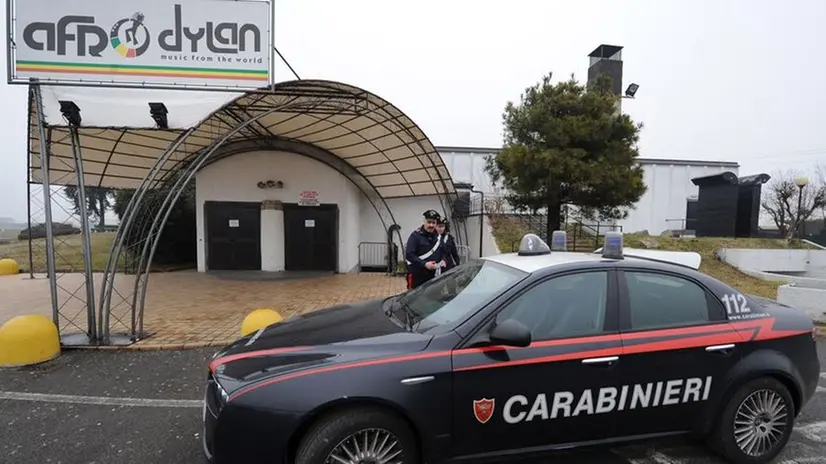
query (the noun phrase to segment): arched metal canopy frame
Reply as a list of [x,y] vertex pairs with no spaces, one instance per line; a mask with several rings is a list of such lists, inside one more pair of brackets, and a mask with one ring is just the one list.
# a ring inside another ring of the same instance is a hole
[[[375,95],[359,88],[332,81],[302,80],[276,84],[269,93],[249,93],[232,100],[191,128],[172,130],[114,127],[79,127],[75,138],[71,137],[68,126],[48,125],[47,160],[69,158],[76,138],[83,154],[82,178],[89,186],[135,189],[113,243],[100,292],[96,331],[102,344],[111,344],[112,295],[115,291],[115,277],[126,237],[137,231],[145,235],[134,272],[135,280],[131,298],[121,296],[132,316],[129,324],[116,317],[127,328],[125,336],[132,342],[143,336],[143,317],[149,270],[162,230],[176,201],[198,171],[216,160],[251,151],[281,150],[312,158],[335,169],[350,180],[372,204],[386,230],[393,230],[401,251],[404,245],[387,199],[432,195],[439,199],[446,216],[450,215],[456,192],[448,171],[436,149],[419,127],[395,106]],[[147,191],[165,193],[162,207],[155,208],[151,221],[144,217],[144,224],[139,224],[134,217],[145,205]],[[33,176],[40,169],[39,141],[30,129],[30,170]],[[61,171],[54,163],[43,164],[50,171]]]

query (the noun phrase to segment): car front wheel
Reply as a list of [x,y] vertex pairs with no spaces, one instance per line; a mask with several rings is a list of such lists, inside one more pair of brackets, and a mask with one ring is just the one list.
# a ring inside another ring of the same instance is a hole
[[310,429],[301,442],[296,453],[296,464],[418,464],[418,453],[416,441],[413,433],[403,419],[382,409],[366,408],[355,408],[333,413],[321,419],[315,426]]
[[746,464],[767,463],[774,459],[785,447],[790,437],[794,425],[795,407],[790,392],[781,382],[769,377],[763,377],[751,381],[740,387],[725,406],[711,440],[712,447],[730,461],[737,464]]

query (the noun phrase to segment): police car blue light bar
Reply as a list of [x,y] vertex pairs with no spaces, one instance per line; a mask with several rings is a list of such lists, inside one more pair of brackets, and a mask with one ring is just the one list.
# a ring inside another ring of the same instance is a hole
[[567,235],[566,231],[561,230],[557,230],[552,233],[551,244],[551,251],[561,251],[563,252],[567,251]]
[[611,232],[605,233],[604,244],[602,251],[602,257],[610,259],[623,259],[623,236],[621,232]]
[[523,256],[533,256],[550,254],[551,250],[545,242],[538,236],[534,234],[526,234],[521,240],[518,251],[518,255]]

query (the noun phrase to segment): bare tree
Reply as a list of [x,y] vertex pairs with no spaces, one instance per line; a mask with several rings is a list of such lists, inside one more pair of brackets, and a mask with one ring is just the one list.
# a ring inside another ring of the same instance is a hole
[[826,205],[826,180],[824,175],[824,170],[819,168],[818,174],[801,190],[796,181],[802,174],[792,171],[787,171],[774,174],[769,184],[764,187],[761,204],[763,210],[773,221],[781,235],[785,237],[791,237],[798,225],[807,220],[817,212],[822,213]]

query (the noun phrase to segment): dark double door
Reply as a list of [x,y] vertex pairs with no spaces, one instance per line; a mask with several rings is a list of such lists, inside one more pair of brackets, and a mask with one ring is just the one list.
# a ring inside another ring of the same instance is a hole
[[207,247],[207,265],[209,270],[261,270],[261,204],[257,202],[219,202],[207,201],[204,206]]
[[291,204],[284,204],[285,258],[285,270],[290,271],[337,271],[338,257],[337,245],[338,239],[338,205],[302,206]]

